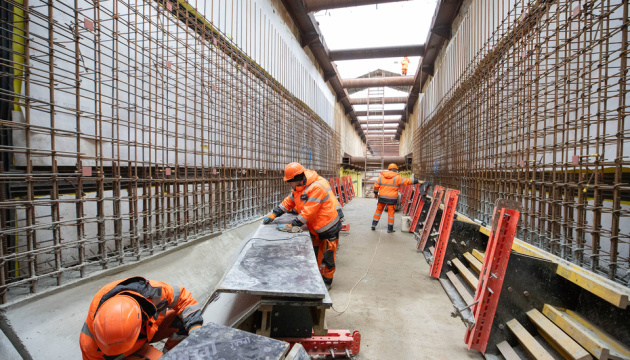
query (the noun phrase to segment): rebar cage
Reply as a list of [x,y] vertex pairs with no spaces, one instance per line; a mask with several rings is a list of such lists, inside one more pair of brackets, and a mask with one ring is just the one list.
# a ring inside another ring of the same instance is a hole
[[630,193],[628,130],[625,120],[628,111],[627,68],[628,42],[628,1],[615,0],[603,1],[502,1],[485,0],[472,3],[457,32],[444,52],[441,68],[426,90],[420,105],[420,123],[414,134],[415,170],[439,184],[461,190],[459,211],[489,224],[495,200],[501,198],[516,200],[524,206],[517,234],[521,239],[627,286],[630,280],[630,226],[628,222]]
[[[12,298],[68,282],[91,272],[146,258],[154,253],[255,219],[280,202],[290,189],[282,181],[282,171],[287,162],[297,161],[327,177],[334,175],[340,162],[340,139],[328,123],[292,94],[186,1],[17,0],[0,2],[1,61],[0,146],[0,304]],[[265,51],[288,51],[280,46]]]

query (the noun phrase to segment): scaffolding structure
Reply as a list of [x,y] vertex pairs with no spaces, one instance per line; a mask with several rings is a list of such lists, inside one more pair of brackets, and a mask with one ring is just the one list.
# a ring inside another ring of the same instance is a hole
[[[340,138],[326,122],[284,87],[186,1],[1,0],[0,5],[1,76],[0,103],[0,302],[83,277],[91,272],[138,260],[183,243],[256,219],[282,200],[289,188],[281,181],[285,164],[295,160],[327,177],[336,174],[340,159]],[[285,48],[269,48],[265,51],[287,52]]]
[[443,56],[442,65],[429,85],[421,102],[419,124],[414,134],[414,170],[437,184],[462,190],[457,210],[489,224],[496,199],[503,198],[519,201],[523,208],[518,234],[521,239],[625,285],[630,285],[630,206],[629,130],[625,118],[628,113],[628,2],[620,0],[594,1],[575,0],[545,1],[500,1],[485,0],[472,3]]

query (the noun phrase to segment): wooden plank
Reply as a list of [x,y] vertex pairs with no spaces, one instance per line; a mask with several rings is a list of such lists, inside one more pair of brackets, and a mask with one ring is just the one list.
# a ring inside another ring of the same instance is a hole
[[466,305],[471,305],[474,301],[473,297],[470,294],[466,288],[455,274],[451,271],[445,273],[453,285],[457,290],[466,303]]
[[472,253],[474,257],[478,259],[479,261],[483,263],[485,254],[484,252],[480,252],[479,250],[475,249],[473,249]]
[[567,359],[580,360],[588,360],[592,359],[589,353],[547,318],[542,313],[535,309],[531,309],[527,314],[529,318],[537,327],[543,338]]
[[506,342],[508,341],[504,341],[498,344],[497,343],[497,347],[505,359],[506,360],[521,360],[521,359],[511,346]]
[[512,319],[506,323],[506,324],[514,334],[518,340],[528,353],[531,357],[537,360],[554,360],[553,356],[548,353],[534,338],[516,319]]
[[459,271],[460,275],[465,279],[468,284],[476,290],[478,285],[478,277],[477,277],[467,268],[465,266],[459,259],[455,258],[451,261]]
[[615,340],[603,331],[588,322],[580,316],[572,311],[554,307],[545,303],[543,310],[543,314],[547,317],[585,349],[598,359],[630,359],[630,350],[620,343]]
[[482,266],[482,262],[481,262],[471,254],[467,252],[463,254],[469,264],[471,269],[472,269],[478,274],[480,273]]

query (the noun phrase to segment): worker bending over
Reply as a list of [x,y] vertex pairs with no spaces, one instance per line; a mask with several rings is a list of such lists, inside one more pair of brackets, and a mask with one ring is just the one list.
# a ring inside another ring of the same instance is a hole
[[287,182],[294,191],[287,197],[269,214],[264,217],[263,224],[269,224],[277,217],[293,209],[297,210],[298,216],[290,224],[285,226],[285,230],[294,227],[300,227],[305,224],[309,229],[319,269],[325,284],[330,289],[336,267],[336,253],[341,225],[341,215],[336,206],[337,202],[331,191],[329,183],[314,171],[305,169],[300,163],[292,162],[285,167],[283,180]]
[[193,331],[203,324],[200,307],[190,293],[186,289],[161,282],[138,277],[132,277],[122,280],[115,281],[101,288],[91,302],[86,320],[80,335],[80,345],[84,360],[109,359],[142,359],[151,360],[159,358],[164,354],[149,344],[168,338],[163,350],[169,350],[180,342]]
[[[388,166],[388,170],[381,173],[374,187],[374,192],[375,196],[378,200],[378,204],[373,219],[371,230],[375,230],[385,206],[388,206],[388,228],[387,232],[392,233],[396,231],[393,229],[394,221],[395,207],[398,200],[398,193],[400,185],[411,185],[413,180],[410,179],[403,179],[398,173],[398,169],[396,164],[392,163]],[[414,185],[420,182],[416,179],[413,183]]]

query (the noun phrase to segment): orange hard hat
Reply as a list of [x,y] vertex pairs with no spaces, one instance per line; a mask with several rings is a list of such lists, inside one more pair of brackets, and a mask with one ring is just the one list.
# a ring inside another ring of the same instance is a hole
[[306,169],[300,164],[296,162],[291,162],[293,163],[289,163],[285,168],[283,181],[288,181],[294,178],[296,175],[304,173]]
[[388,170],[390,170],[394,169],[398,170],[398,168],[396,164],[395,163],[391,163],[390,165],[389,163]]
[[136,300],[129,296],[123,295],[116,295],[103,303],[96,313],[94,321],[94,329],[96,342],[103,353],[107,355],[115,355],[122,354],[132,349],[138,338],[142,325],[142,312],[140,306]]

